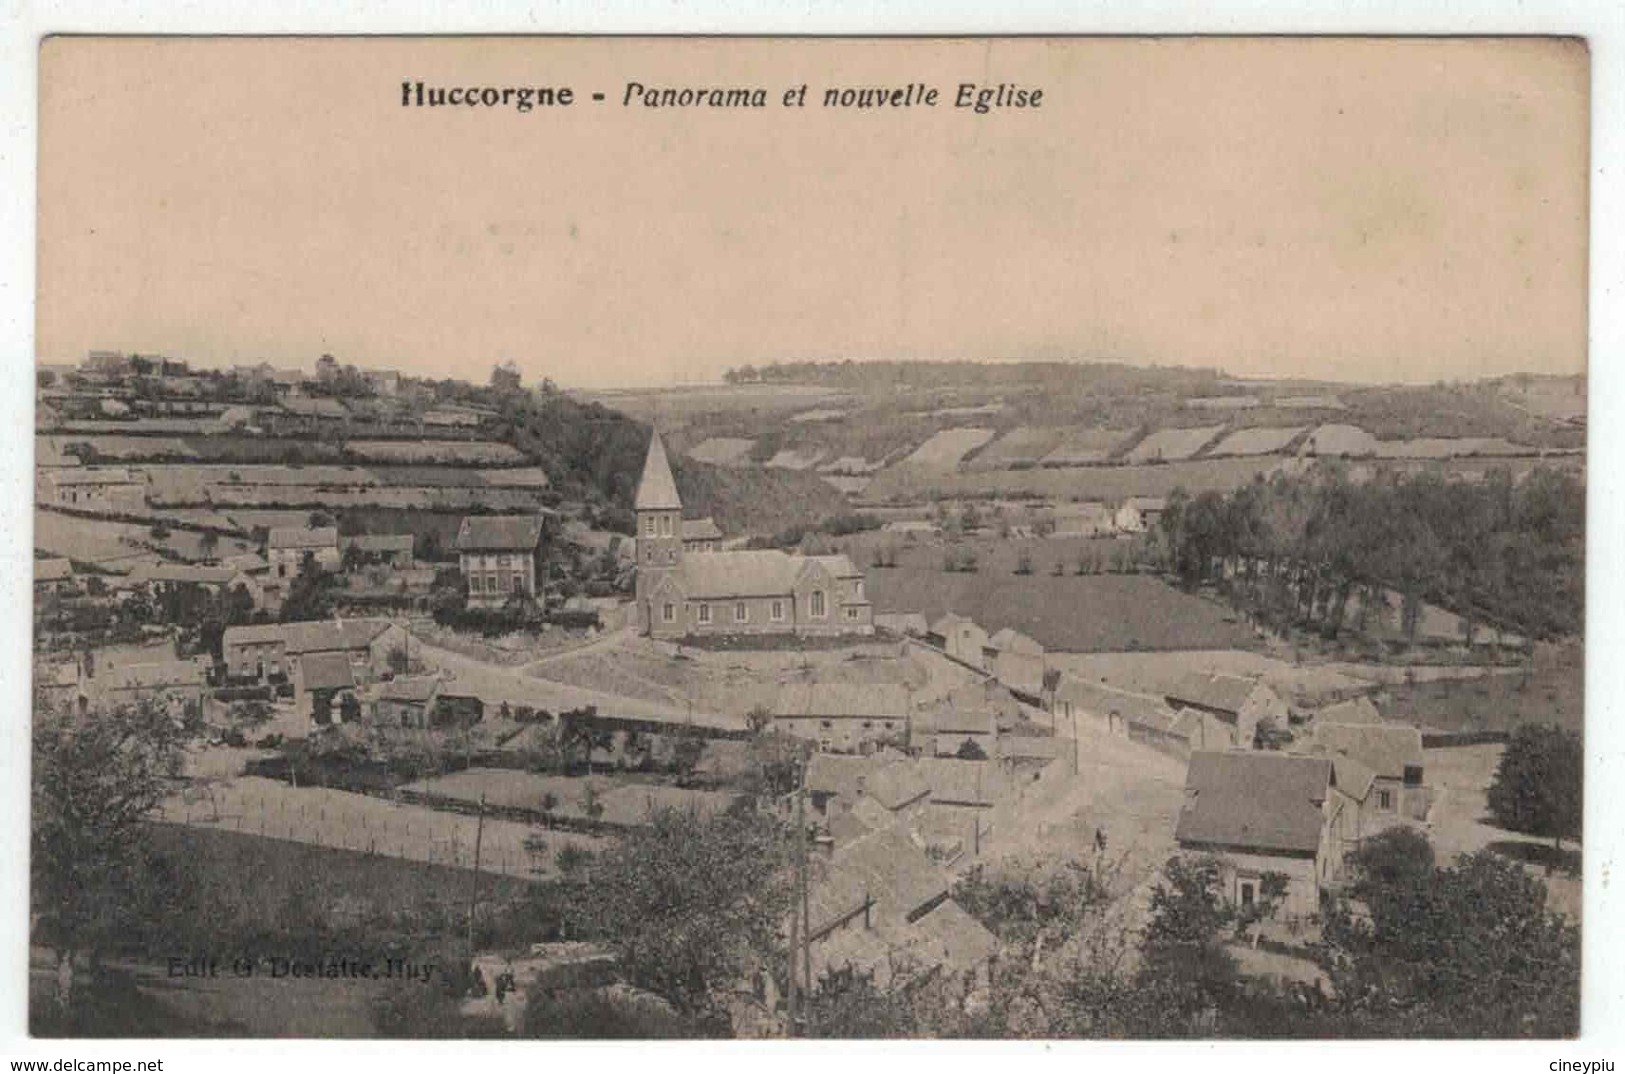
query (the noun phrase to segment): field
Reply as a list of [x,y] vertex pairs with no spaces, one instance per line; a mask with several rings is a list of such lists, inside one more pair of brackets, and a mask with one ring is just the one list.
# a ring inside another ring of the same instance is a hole
[[1049,649],[1065,652],[1214,649],[1244,648],[1256,645],[1254,635],[1227,610],[1212,602],[1179,592],[1157,578],[1145,575],[1067,575],[1056,577],[1040,572],[1024,576],[986,569],[976,573],[949,573],[924,563],[868,571],[868,588],[877,613],[919,611],[932,621],[949,611],[971,618],[990,633],[1007,626],[1029,635]]
[[569,393],[584,402],[597,402],[640,420],[648,421],[658,417],[664,430],[669,422],[674,428],[696,417],[737,412],[774,412],[804,410],[816,405],[844,403],[853,397],[834,389],[808,385],[713,385],[675,389],[606,391]]
[[728,438],[712,437],[700,443],[686,452],[692,458],[714,465],[735,465],[747,463],[749,453],[755,441],[743,438]]
[[1128,451],[1124,458],[1131,463],[1186,460],[1194,455],[1223,431],[1224,427],[1215,425],[1192,428],[1158,430],[1145,438]]
[[1530,671],[1482,676],[1468,681],[1433,681],[1393,685],[1379,702],[1387,712],[1391,709],[1417,725],[1445,730],[1509,730],[1524,722],[1551,723],[1584,733],[1584,670],[1581,658],[1574,654],[1549,662],[1540,659]]
[[[160,548],[187,561],[203,559],[203,534],[174,528],[162,539],[152,537],[150,526],[74,516],[40,508],[34,512],[34,547],[78,562],[97,563],[122,572],[137,562],[151,562],[158,558],[154,550]],[[213,555],[220,556],[256,551],[255,545],[240,539],[227,537],[218,539]]]
[[1210,457],[1245,456],[1257,456],[1285,452],[1291,443],[1308,430],[1305,426],[1292,427],[1262,427],[1237,430],[1224,437],[1209,453]]
[[1150,653],[1070,653],[1053,656],[1048,663],[1089,682],[1098,682],[1117,689],[1156,696],[1166,696],[1189,671],[1207,671],[1246,676],[1259,676],[1282,696],[1300,705],[1313,705],[1326,698],[1343,695],[1374,685],[1373,681],[1360,677],[1354,669],[1321,665],[1301,665],[1255,651],[1221,650]]
[[373,441],[351,440],[345,446],[351,454],[370,461],[410,463],[439,463],[471,465],[514,463],[524,461],[524,456],[509,444],[480,441]]
[[1252,481],[1255,476],[1301,465],[1295,460],[1280,456],[1175,462],[1163,465],[1123,466],[1093,466],[1064,469],[1047,468],[980,473],[968,472],[932,473],[898,467],[881,472],[864,494],[867,502],[905,501],[937,496],[1030,495],[1053,499],[1090,500],[1114,503],[1133,496],[1165,496],[1180,486],[1193,493],[1209,490],[1228,491]]
[[901,466],[925,469],[950,469],[958,465],[964,456],[987,443],[994,435],[994,430],[980,427],[962,427],[943,430],[935,434],[918,447],[902,461]]
[[1019,465],[1035,465],[1058,446],[1067,430],[1059,428],[1021,426],[1010,430],[994,442],[989,444],[966,463],[967,468],[980,471],[1004,469]]
[[1040,460],[1043,466],[1068,466],[1103,462],[1137,435],[1130,430],[1097,428],[1068,429],[1060,442]]

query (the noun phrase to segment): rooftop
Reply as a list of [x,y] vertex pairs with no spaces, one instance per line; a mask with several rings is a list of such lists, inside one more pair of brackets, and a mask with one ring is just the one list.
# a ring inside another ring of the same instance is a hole
[[772,707],[773,715],[778,718],[815,717],[906,719],[909,711],[909,693],[901,684],[793,683],[781,687],[775,694]]
[[349,689],[355,686],[353,670],[347,654],[340,652],[320,652],[310,654],[301,660],[299,668],[305,691]]
[[542,515],[522,515],[518,516],[468,516],[463,519],[456,538],[455,547],[458,551],[471,552],[494,551],[532,551],[540,545],[544,531]]
[[1330,760],[1264,751],[1193,752],[1187,772],[1184,803],[1176,827],[1176,839],[1183,845],[1244,848],[1267,852],[1314,853],[1319,848],[1324,822],[1323,805],[1334,777]]
[[657,430],[651,436],[642,474],[636,493],[634,510],[680,510],[682,505],[674,480],[663,442]]
[[1258,684],[1257,679],[1211,672],[1193,672],[1186,675],[1167,696],[1170,703],[1176,705],[1192,705],[1221,712],[1238,713]]
[[338,546],[338,533],[335,527],[327,527],[273,527],[268,531],[267,547],[271,549],[312,549]]
[[1358,760],[1372,769],[1377,777],[1402,779],[1407,767],[1421,768],[1424,762],[1421,732],[1415,727],[1400,725],[1346,724],[1318,721],[1314,729],[1314,743],[1329,753],[1341,753]]

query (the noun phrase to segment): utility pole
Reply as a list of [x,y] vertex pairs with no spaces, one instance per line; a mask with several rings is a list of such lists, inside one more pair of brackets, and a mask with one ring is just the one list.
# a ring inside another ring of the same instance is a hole
[[1074,772],[1075,776],[1080,775],[1080,752],[1076,706],[1070,707],[1073,728],[1074,750]]
[[466,941],[468,966],[472,969],[474,960],[474,931],[480,869],[484,814],[486,799],[483,793],[479,800],[474,857],[474,866],[470,886],[469,903],[467,917],[467,934]]
[[802,770],[802,786],[797,789],[798,862],[800,913],[802,919],[801,936],[803,946],[802,959],[804,1014],[808,1031],[812,1029],[812,975],[810,959],[810,904],[808,880],[806,827],[804,822],[805,764]]
[[[800,946],[799,938],[800,912],[793,904],[790,916],[790,931],[788,957],[788,1009],[789,1015],[788,1036],[797,1036],[799,1014],[798,1005],[798,994],[797,959]],[[795,887],[799,892],[801,876],[801,861],[798,853],[795,859]],[[801,821],[801,809],[799,788],[793,822],[799,830]],[[796,842],[799,848],[799,835]]]

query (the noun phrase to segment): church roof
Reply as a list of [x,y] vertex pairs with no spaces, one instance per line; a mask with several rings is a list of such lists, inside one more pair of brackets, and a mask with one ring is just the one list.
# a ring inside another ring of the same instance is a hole
[[653,431],[642,474],[635,497],[635,510],[681,510],[681,502],[662,441],[657,431]]

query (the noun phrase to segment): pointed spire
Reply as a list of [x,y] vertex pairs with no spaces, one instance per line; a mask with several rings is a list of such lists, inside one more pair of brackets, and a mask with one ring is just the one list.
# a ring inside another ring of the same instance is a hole
[[656,429],[652,434],[642,474],[635,498],[634,510],[681,510],[681,503],[663,443]]

